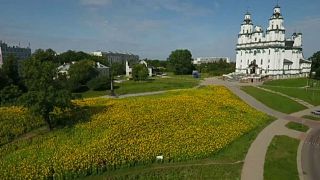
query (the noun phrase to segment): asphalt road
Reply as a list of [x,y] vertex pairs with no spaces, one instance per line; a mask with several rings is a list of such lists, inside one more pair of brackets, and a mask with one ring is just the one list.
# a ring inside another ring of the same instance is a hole
[[316,128],[318,129],[313,129],[308,135],[303,145],[301,154],[302,168],[304,174],[305,180],[320,180],[320,128]]

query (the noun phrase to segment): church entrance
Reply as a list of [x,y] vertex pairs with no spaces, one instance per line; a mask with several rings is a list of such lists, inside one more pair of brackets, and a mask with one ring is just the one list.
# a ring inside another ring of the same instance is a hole
[[256,60],[254,60],[254,62],[253,60],[249,66],[250,72],[250,74],[257,74],[258,72],[257,73],[258,67],[257,63],[256,65]]

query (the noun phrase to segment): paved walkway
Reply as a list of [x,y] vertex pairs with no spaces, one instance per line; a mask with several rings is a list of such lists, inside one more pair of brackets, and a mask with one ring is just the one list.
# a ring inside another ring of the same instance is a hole
[[145,96],[152,95],[161,94],[166,92],[168,91],[156,91],[154,92],[148,92],[142,93],[128,94],[116,96],[112,96],[106,95],[108,96],[104,96],[102,97],[109,98],[119,98],[119,99],[131,97]]
[[[268,147],[275,135],[286,135],[290,137],[302,140],[306,137],[306,133],[300,132],[286,128],[285,126],[289,121],[302,122],[310,127],[314,127],[319,126],[319,122],[307,120],[299,117],[305,113],[310,113],[310,109],[290,115],[285,114],[274,110],[266,106],[249,95],[239,89],[243,84],[235,82],[231,82],[223,81],[219,79],[215,78],[207,78],[201,85],[222,85],[226,87],[248,104],[253,107],[267,114],[279,118],[272,123],[259,133],[257,137],[251,145],[245,158],[244,165],[242,170],[241,179],[248,180],[256,180],[263,179],[264,163],[266,154]],[[301,173],[301,167],[299,162],[299,173]],[[247,83],[243,85],[248,85]],[[298,155],[300,156],[300,151]],[[294,116],[298,115],[298,117]],[[300,162],[299,156],[299,161]]]
[[284,126],[288,123],[288,121],[280,119],[278,119],[265,128],[263,131],[261,131],[257,137],[251,145],[249,150],[246,156],[241,175],[241,179],[246,180],[261,180],[263,179],[264,167],[265,158],[268,148],[269,145],[274,137],[274,136],[279,135],[285,135],[293,138],[300,139],[304,137],[304,133],[298,132],[299,131],[290,130]]

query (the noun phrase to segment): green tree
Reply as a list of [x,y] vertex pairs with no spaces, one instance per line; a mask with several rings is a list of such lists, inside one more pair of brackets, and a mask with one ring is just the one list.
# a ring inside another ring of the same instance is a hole
[[312,61],[311,72],[316,72],[316,77],[314,78],[320,79],[320,51],[317,52],[312,55],[314,56],[312,56],[308,59]]
[[[23,105],[32,111],[36,115],[41,115],[48,126],[50,131],[53,127],[52,113],[55,108],[59,108],[64,111],[66,108],[71,107],[71,92],[65,87],[63,85],[58,77],[57,66],[53,63],[53,59],[47,59],[47,57],[43,57],[36,54],[29,59],[24,62],[22,70],[22,75],[24,79],[26,86],[28,90],[20,99]],[[43,55],[46,56],[46,54]]]
[[168,63],[169,69],[175,73],[176,74],[191,74],[191,73],[193,69],[192,59],[192,55],[190,51],[188,50],[183,50],[179,49],[181,50],[176,50],[172,52],[171,53],[168,59]]
[[[65,52],[60,54],[57,58],[59,63],[61,64],[66,63],[76,62],[79,61],[87,59],[94,59],[96,58],[88,54],[81,51],[77,52],[75,51],[69,50]],[[96,59],[98,59],[97,57]]]
[[6,86],[7,86],[9,81],[7,75],[2,71],[4,70],[0,68],[0,90],[4,88]]
[[108,76],[98,76],[92,79],[87,83],[90,89],[97,91],[107,90],[110,89],[110,84],[111,86],[110,79]]
[[50,61],[55,63],[59,63],[57,61],[57,56],[55,51],[51,49],[44,50],[42,49],[37,49],[33,54],[32,56],[37,59],[41,61],[42,62],[46,61]]
[[145,60],[148,64],[148,65],[156,68],[160,67],[164,68],[167,67],[167,61],[163,60],[151,60],[145,59]]
[[18,86],[12,84],[8,86],[5,86],[0,92],[0,104],[3,105],[17,105],[18,98],[22,95],[22,92]]
[[70,80],[69,80],[72,87],[70,88],[74,91],[81,91],[84,85],[85,87],[87,82],[98,75],[98,73],[96,69],[95,68],[95,62],[91,60],[82,60],[70,66],[69,72]]
[[2,70],[3,72],[6,76],[10,84],[14,84],[16,85],[18,84],[20,80],[19,73],[19,67],[17,58],[12,54],[11,54],[5,58],[2,66]]
[[203,73],[207,73],[213,76],[221,76],[221,75],[230,73],[235,71],[235,64],[234,62],[228,63],[224,60],[220,59],[218,62],[206,63],[200,64],[196,66],[196,68],[199,72]]
[[132,76],[133,80],[138,81],[143,81],[148,79],[148,68],[143,64],[135,64],[132,68]]
[[112,70],[113,76],[122,75],[126,74],[125,65],[124,63],[118,62],[113,62],[112,65]]

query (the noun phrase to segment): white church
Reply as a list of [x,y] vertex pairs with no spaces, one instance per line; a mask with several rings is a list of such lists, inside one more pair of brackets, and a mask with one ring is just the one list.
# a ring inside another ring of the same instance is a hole
[[281,8],[277,5],[273,10],[273,14],[269,20],[269,25],[265,33],[262,27],[252,25],[253,24],[250,13],[247,12],[241,25],[241,30],[238,36],[238,40],[236,48],[236,73],[254,76],[270,76],[274,78],[305,77],[309,75],[311,68],[311,62],[303,58],[302,43],[302,33],[294,33],[290,38],[286,39],[286,31],[284,25],[284,19],[281,13]]

